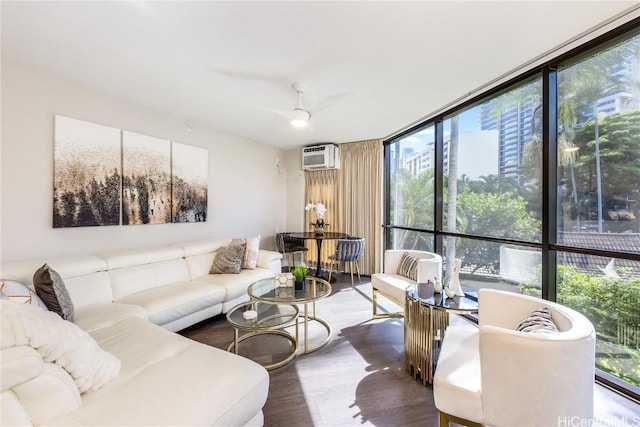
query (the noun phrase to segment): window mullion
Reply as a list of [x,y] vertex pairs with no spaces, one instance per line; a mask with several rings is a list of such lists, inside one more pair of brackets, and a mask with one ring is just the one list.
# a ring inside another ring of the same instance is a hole
[[542,226],[542,298],[555,301],[557,296],[556,251],[550,250],[550,245],[556,243],[557,233],[557,123],[557,70],[546,66],[543,72],[543,117],[542,148],[542,205],[543,211]]

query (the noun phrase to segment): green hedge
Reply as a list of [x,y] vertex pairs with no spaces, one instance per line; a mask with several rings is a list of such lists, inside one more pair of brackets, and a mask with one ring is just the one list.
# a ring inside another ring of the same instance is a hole
[[[594,325],[597,337],[596,352],[596,367],[636,386],[640,386],[640,278],[622,279],[611,279],[604,276],[580,272],[573,266],[558,265],[558,289],[557,302],[572,308],[585,315]],[[522,293],[533,293],[539,295],[539,290],[521,284]]]

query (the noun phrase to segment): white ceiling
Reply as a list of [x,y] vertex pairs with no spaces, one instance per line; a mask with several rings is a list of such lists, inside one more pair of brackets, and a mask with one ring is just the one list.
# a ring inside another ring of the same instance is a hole
[[[320,142],[344,142],[387,137],[441,107],[627,9],[638,5],[638,1],[510,1],[331,2],[327,1],[281,2],[222,2],[218,1],[128,2],[1,2],[2,56],[135,102],[182,117],[196,128],[200,123],[276,147],[289,148]],[[292,109],[297,98],[289,85],[295,81],[305,82],[304,102],[308,108],[338,94],[351,94],[311,118],[312,129],[293,129],[285,118],[263,108]]]

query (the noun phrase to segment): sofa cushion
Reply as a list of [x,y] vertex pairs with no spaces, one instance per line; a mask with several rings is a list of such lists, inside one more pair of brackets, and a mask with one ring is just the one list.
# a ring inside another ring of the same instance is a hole
[[397,274],[408,278],[414,281],[418,280],[417,279],[417,272],[418,258],[409,254],[410,253],[405,252],[402,256],[400,263],[397,270]]
[[436,408],[440,411],[479,423],[482,423],[482,393],[480,372],[479,335],[477,328],[457,326],[449,326],[446,330],[433,380],[434,400]]
[[380,291],[404,305],[406,288],[410,285],[416,283],[405,277],[395,274],[377,273],[371,276],[371,283],[373,288]]
[[137,305],[112,302],[106,303],[96,303],[84,306],[76,309],[75,314],[74,323],[86,332],[91,332],[98,329],[109,327],[121,321],[131,317],[135,317],[146,320],[148,316],[146,310],[142,307]]
[[210,271],[211,274],[239,274],[243,264],[246,250],[246,242],[233,242],[228,246],[221,248],[218,251],[213,261]]
[[274,277],[274,273],[270,270],[264,269],[256,269],[254,270],[244,270],[239,274],[220,274],[203,276],[196,279],[199,282],[213,283],[224,288],[225,292],[224,302],[243,296],[246,296],[249,285],[259,280],[267,278]]
[[163,325],[195,312],[221,303],[225,296],[225,289],[220,285],[204,282],[191,281],[176,283],[146,290],[118,299],[119,303],[136,305],[142,307],[147,312],[149,321],[158,325]]
[[244,425],[260,411],[266,401],[269,385],[269,377],[267,371],[255,362],[226,351],[214,348],[191,340],[140,319],[129,318],[110,327],[96,330],[91,334],[101,346],[122,360],[122,368],[119,376],[99,390],[83,395],[83,406],[72,412],[52,420],[49,424],[62,425],[85,425],[98,423],[105,426],[126,425]]
[[74,316],[74,306],[70,296],[60,275],[46,264],[45,264],[34,273],[33,281],[36,292],[50,310],[56,313],[61,317],[66,320],[72,321]]

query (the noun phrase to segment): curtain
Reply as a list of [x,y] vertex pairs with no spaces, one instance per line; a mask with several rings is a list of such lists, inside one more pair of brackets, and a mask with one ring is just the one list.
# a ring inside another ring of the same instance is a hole
[[[382,259],[381,249],[382,245],[382,139],[340,144],[340,169],[336,170],[305,172],[305,191],[307,203],[324,203],[328,209],[324,219],[329,223],[328,231],[343,232],[355,237],[363,237],[365,241],[365,250],[360,272],[368,275],[381,271]],[[322,248],[321,261],[326,265],[327,257],[335,251],[335,241],[326,240]],[[315,219],[314,212],[305,212],[307,229],[311,230],[310,223]],[[317,256],[314,241],[309,253],[311,259]]]

